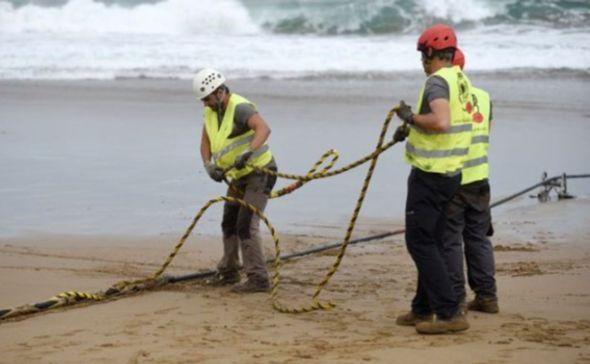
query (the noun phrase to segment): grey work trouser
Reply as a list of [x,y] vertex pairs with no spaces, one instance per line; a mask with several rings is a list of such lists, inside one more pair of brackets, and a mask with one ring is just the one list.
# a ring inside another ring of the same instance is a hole
[[[219,272],[223,274],[238,272],[239,262],[238,250],[241,250],[244,270],[248,278],[257,281],[268,281],[268,274],[259,231],[259,217],[249,209],[235,203],[225,202],[224,207],[222,226],[224,251],[223,256],[218,265]],[[268,196],[277,178],[254,172],[231,183],[227,192],[227,196],[239,198],[254,206],[263,213],[268,200]]]
[[490,198],[490,191],[488,179],[461,186],[447,208],[447,223],[443,238],[443,253],[447,266],[454,292],[460,300],[464,300],[466,296],[463,257],[463,243],[469,285],[478,297],[497,299],[497,292],[495,278],[495,264],[492,244],[487,236],[491,229]]

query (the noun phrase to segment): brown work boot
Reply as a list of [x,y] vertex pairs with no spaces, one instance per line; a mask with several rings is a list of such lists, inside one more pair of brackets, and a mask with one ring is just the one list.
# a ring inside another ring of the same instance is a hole
[[406,326],[415,326],[418,322],[432,320],[433,316],[432,314],[428,315],[420,315],[416,314],[412,311],[410,311],[405,314],[401,315],[396,318],[396,323],[397,325]]
[[477,297],[473,300],[467,304],[467,311],[477,311],[487,313],[498,313],[499,311],[498,300],[495,298],[483,298]]
[[241,278],[239,272],[228,272],[224,273],[218,272],[211,278],[206,280],[205,283],[211,286],[221,286],[232,285],[240,282]]
[[246,293],[265,292],[269,292],[271,287],[268,279],[264,280],[260,279],[249,279],[245,282],[236,284],[231,287],[231,291],[235,293]]
[[448,319],[444,320],[437,317],[433,320],[429,321],[422,321],[417,323],[415,327],[417,332],[421,334],[441,334],[452,333],[467,330],[470,326],[467,320],[465,315],[459,312],[454,316]]

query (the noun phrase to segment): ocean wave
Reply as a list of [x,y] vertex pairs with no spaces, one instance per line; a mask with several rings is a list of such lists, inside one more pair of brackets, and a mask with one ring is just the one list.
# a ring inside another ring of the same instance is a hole
[[79,34],[83,33],[98,34],[113,33],[136,34],[253,34],[260,32],[259,26],[251,20],[247,9],[237,0],[219,0],[209,1],[177,0],[129,2],[82,0],[55,1],[41,5],[36,2],[11,1],[0,0],[0,33],[30,33]]
[[356,35],[369,35],[414,33],[436,22],[450,23],[463,30],[497,25],[533,25],[552,28],[590,28],[590,2],[585,0],[198,0],[24,0],[0,0],[0,32],[104,33],[187,34],[253,34],[268,32],[277,34]]
[[[437,22],[449,23],[461,29],[470,29],[484,26],[503,25],[533,25],[554,28],[590,28],[590,1],[536,0],[517,1],[511,0],[367,0],[345,1],[313,1],[281,0],[277,1],[265,0],[243,0],[250,4],[249,8],[254,15],[258,12],[264,15],[256,17],[263,27],[277,33],[347,34],[382,34],[414,32]],[[261,2],[265,4],[259,8]]]
[[[400,72],[421,72],[420,56],[415,47],[416,35],[402,35],[375,37],[307,37],[287,35],[224,36],[214,35],[192,36],[162,35],[83,35],[60,37],[50,34],[0,35],[0,78],[55,79],[80,79],[87,78],[110,79],[119,77],[178,78],[191,78],[199,68],[213,66],[233,77],[246,78],[368,78]],[[498,27],[489,30],[460,32],[460,42],[467,59],[466,67],[470,71],[496,72],[518,70],[558,71],[562,70],[586,72],[590,69],[590,48],[583,46],[590,43],[590,33],[534,28],[506,29]]]
[[[590,68],[590,27],[562,27],[555,25],[565,20],[555,18],[551,26],[532,24],[493,23],[502,17],[553,18],[540,10],[535,17],[515,8],[506,13],[506,6],[516,4],[507,0],[490,1],[480,0],[451,0],[241,0],[100,0],[0,0],[0,78],[42,79],[189,78],[201,67],[212,66],[239,78],[369,78],[401,72],[420,72],[421,66],[415,43],[426,17],[411,16],[419,9],[428,9],[431,18],[436,14],[461,24],[457,30],[460,46],[467,55],[468,71],[493,72],[521,70],[562,70],[586,73]],[[561,9],[578,15],[567,18],[572,22],[588,16],[578,1],[538,0],[537,5],[560,3]],[[382,9],[393,4],[399,7],[395,16]],[[371,21],[372,26],[364,25],[362,19],[371,19],[382,16],[382,22]],[[283,17],[294,20],[303,8],[304,18],[287,24]],[[406,23],[391,21],[394,16],[406,19]],[[530,13],[535,6],[529,5],[526,9]],[[332,32],[341,35],[329,36]]]

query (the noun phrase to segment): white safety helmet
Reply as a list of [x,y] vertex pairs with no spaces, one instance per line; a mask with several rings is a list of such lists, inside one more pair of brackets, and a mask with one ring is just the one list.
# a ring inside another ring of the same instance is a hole
[[204,98],[209,95],[224,83],[226,79],[221,73],[214,69],[210,68],[204,68],[198,72],[194,78],[193,83],[193,90],[197,99],[200,100]]

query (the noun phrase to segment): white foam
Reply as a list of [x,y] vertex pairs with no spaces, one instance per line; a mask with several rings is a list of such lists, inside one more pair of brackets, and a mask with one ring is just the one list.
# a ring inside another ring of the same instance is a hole
[[[334,37],[277,35],[263,32],[249,35],[216,33],[204,34],[46,33],[35,32],[15,34],[0,32],[0,79],[110,79],[120,77],[190,78],[200,67],[213,65],[233,77],[262,77],[283,78],[330,75],[343,76],[358,76],[421,70],[419,55],[414,46],[419,34],[376,36],[338,36]],[[460,45],[467,57],[468,71],[489,71],[519,69],[569,69],[590,72],[590,48],[583,45],[590,44],[590,33],[586,31],[550,29],[539,27],[497,26],[459,32]]]
[[43,7],[31,4],[18,8],[4,2],[0,2],[0,33],[24,33],[28,32],[51,33],[90,33],[94,34],[115,33],[148,34],[254,34],[259,32],[258,26],[250,19],[247,9],[237,0],[169,0],[153,4],[144,4],[131,8],[114,5],[107,5],[91,0],[71,0],[61,7]]
[[495,15],[500,9],[494,7],[494,5],[488,1],[482,0],[418,0],[417,3],[423,10],[427,14],[435,18],[451,19],[453,22],[470,21],[478,21]]

